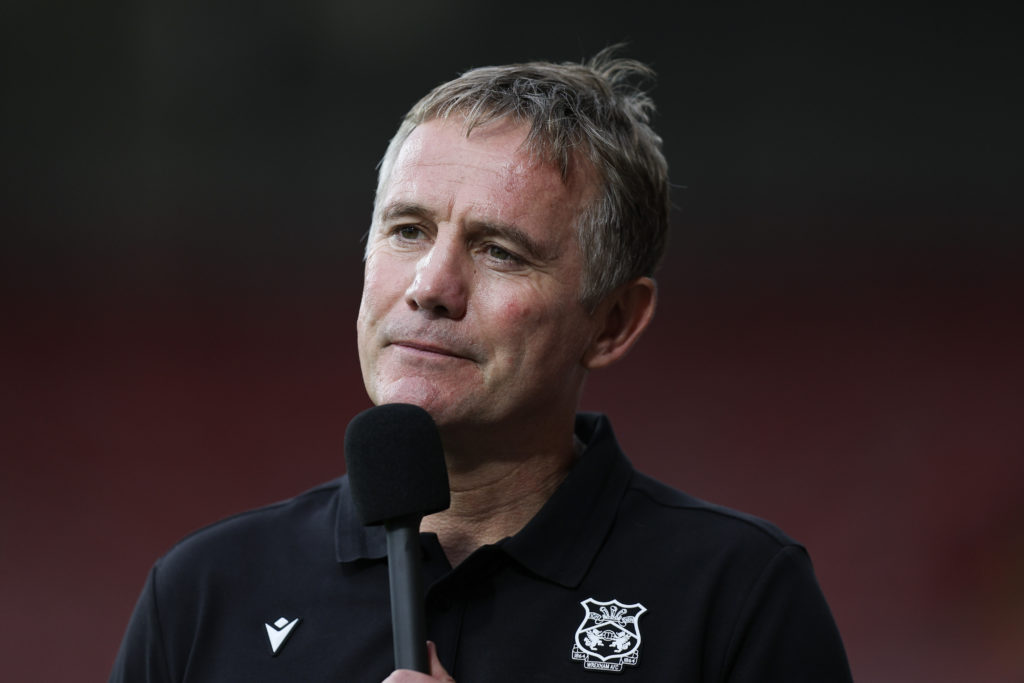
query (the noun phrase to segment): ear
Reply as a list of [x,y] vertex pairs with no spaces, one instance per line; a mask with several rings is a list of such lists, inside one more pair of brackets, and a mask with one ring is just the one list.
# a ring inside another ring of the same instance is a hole
[[653,317],[656,306],[657,293],[654,281],[647,277],[641,277],[617,289],[600,304],[594,315],[598,323],[598,331],[583,357],[583,366],[588,369],[596,369],[608,366],[624,356],[636,342]]

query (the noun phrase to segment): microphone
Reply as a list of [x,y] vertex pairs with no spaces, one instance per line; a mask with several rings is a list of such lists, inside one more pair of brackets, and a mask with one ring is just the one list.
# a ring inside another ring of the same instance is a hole
[[397,403],[377,406],[361,413],[351,420],[346,430],[344,448],[351,493],[358,514],[365,526],[384,524],[386,531],[395,668],[430,673],[426,645],[425,611],[421,570],[420,521],[424,515],[447,509],[450,504],[450,492],[442,444],[436,425],[428,413],[418,406]]

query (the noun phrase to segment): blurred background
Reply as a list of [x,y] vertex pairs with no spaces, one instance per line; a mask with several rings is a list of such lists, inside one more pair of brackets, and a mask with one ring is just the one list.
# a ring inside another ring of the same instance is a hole
[[1024,247],[1021,43],[1017,25],[995,11],[824,3],[485,3],[310,0],[255,2],[138,0],[131,3],[5,3],[0,12],[3,73],[0,138],[0,311],[0,641],[7,681],[104,681],[149,566],[183,535],[226,515],[293,495],[343,472],[341,441],[348,419],[368,405],[359,376],[353,335],[361,278],[360,238],[368,225],[378,160],[406,108],[433,86],[473,66],[539,58],[578,61],[617,41],[659,73],[653,92],[675,187],[670,252],[660,273],[661,307],[653,327],[625,363],[591,377],[584,407],[607,411],[636,466],[695,495],[771,519],[808,546],[861,682],[1024,681]]

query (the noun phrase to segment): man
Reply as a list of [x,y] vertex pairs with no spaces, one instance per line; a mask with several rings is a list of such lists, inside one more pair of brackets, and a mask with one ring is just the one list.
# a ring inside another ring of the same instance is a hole
[[635,472],[619,449],[605,417],[574,414],[587,373],[619,360],[652,320],[657,292],[651,277],[663,250],[668,217],[668,179],[659,139],[647,124],[652,102],[629,84],[648,69],[605,52],[586,65],[537,63],[474,70],[432,91],[409,112],[382,161],[374,215],[366,249],[364,287],[357,328],[363,379],[373,403],[410,402],[424,407],[439,425],[451,484],[452,507],[423,519],[423,551],[431,673],[392,672],[384,533],[357,523],[346,477],[283,503],[220,522],[185,539],[154,566],[125,637],[111,681],[557,681],[596,680],[609,671],[646,681],[849,681],[850,673],[838,634],[803,549],[767,523],[693,499]]

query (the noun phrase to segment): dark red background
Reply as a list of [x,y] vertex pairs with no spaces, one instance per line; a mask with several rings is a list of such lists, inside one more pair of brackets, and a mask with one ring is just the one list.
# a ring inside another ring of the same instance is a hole
[[676,187],[671,250],[659,279],[662,303],[654,326],[626,362],[592,376],[583,407],[609,413],[631,458],[641,468],[693,494],[767,517],[807,545],[848,647],[855,675],[860,681],[1020,681],[1024,670],[1024,274],[1021,262],[1019,40],[998,14],[780,5],[663,11],[635,17],[587,6],[494,8],[435,3],[417,8],[302,2],[272,7],[164,3],[104,8],[36,6],[5,10],[2,40],[10,57],[3,131],[3,279],[0,384],[0,644],[7,680],[92,681],[105,678],[146,571],[183,534],[226,515],[292,495],[342,472],[341,441],[348,419],[367,405],[355,358],[354,327],[361,270],[359,237],[367,223],[377,160],[404,109],[429,87],[469,66],[535,57],[578,59],[613,41],[630,39],[629,54],[653,63],[661,75],[654,93]]

